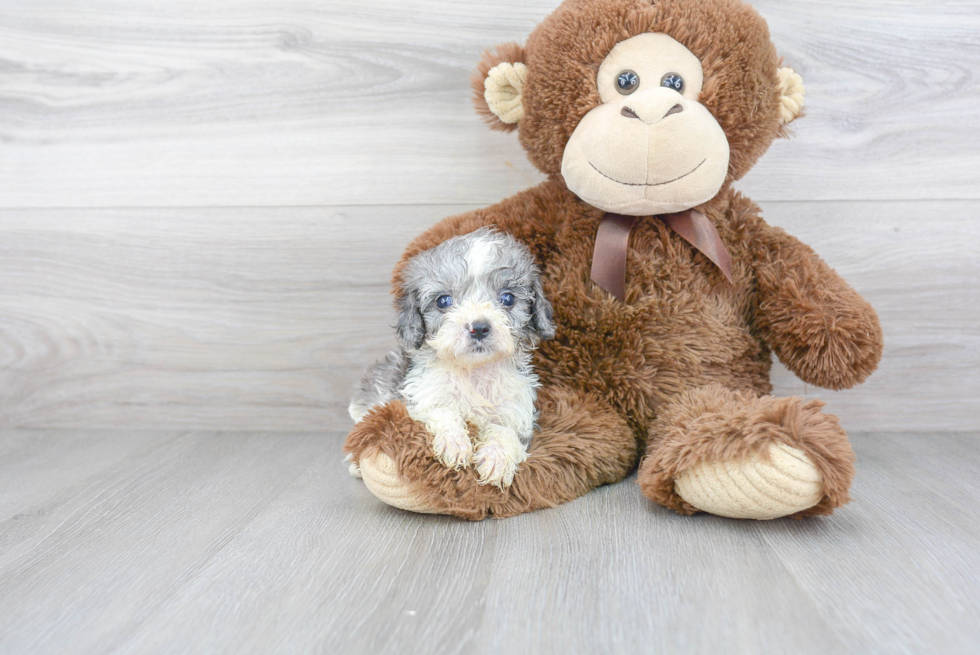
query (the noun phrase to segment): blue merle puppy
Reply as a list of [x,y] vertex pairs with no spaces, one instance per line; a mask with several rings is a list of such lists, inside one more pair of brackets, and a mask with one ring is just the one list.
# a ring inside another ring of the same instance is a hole
[[[531,363],[532,352],[540,340],[554,337],[552,307],[544,297],[538,269],[528,248],[507,234],[485,227],[472,233],[456,237],[413,257],[406,265],[398,303],[397,340],[400,347],[368,369],[348,410],[356,423],[374,407],[396,399],[402,400],[413,418],[425,424],[432,437],[433,455],[448,467],[459,468],[475,465],[481,483],[509,487],[520,464],[526,460],[536,416],[535,403],[539,382]],[[478,428],[475,443],[469,437],[467,422]]]

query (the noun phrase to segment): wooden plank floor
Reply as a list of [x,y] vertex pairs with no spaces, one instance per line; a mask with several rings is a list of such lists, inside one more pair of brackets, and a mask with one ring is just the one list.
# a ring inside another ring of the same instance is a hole
[[853,503],[829,519],[762,522],[678,516],[647,502],[630,479],[561,507],[504,520],[477,523],[405,513],[382,505],[345,471],[338,433],[207,433],[203,432],[7,431],[0,434],[0,653],[497,653],[501,652],[878,653],[975,653],[980,639],[980,482],[975,469],[980,450],[978,435],[891,434],[855,436],[859,465]]

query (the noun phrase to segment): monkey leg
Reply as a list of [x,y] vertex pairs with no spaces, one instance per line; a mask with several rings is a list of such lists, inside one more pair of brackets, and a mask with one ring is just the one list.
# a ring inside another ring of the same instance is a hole
[[367,488],[384,503],[414,512],[447,514],[471,520],[480,520],[489,515],[504,517],[558,505],[576,498],[601,485],[616,482],[625,477],[636,464],[639,447],[636,439],[623,418],[596,396],[565,388],[544,388],[539,391],[540,428],[534,435],[527,460],[522,464],[511,485],[502,489],[492,485],[481,485],[474,467],[457,470],[446,467],[434,459],[429,436],[424,426],[410,418],[404,404],[396,401],[373,410],[349,434],[344,448],[358,465]]
[[663,409],[651,428],[647,451],[639,470],[638,481],[645,496],[684,515],[702,511],[726,517],[760,519],[827,514],[849,501],[848,491],[854,472],[852,449],[835,416],[821,413],[822,402],[739,393],[714,384],[685,392]]

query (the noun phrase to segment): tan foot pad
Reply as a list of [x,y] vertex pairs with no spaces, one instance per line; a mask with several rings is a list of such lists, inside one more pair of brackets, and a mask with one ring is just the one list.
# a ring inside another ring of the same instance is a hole
[[361,477],[370,492],[385,503],[401,509],[418,513],[440,513],[435,509],[430,507],[427,503],[425,498],[415,490],[413,485],[404,480],[398,475],[397,468],[393,460],[383,453],[378,453],[360,460],[359,464]]
[[782,444],[769,446],[770,463],[759,459],[721,462],[703,462],[682,472],[675,480],[675,490],[686,502],[703,511],[724,517],[752,519],[772,519],[790,515],[816,505],[823,496],[822,477],[807,455],[801,450]]

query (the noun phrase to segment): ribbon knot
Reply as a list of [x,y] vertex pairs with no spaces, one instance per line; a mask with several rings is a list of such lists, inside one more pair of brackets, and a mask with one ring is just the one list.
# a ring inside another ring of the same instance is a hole
[[[629,236],[637,217],[606,213],[597,230],[591,273],[591,279],[602,288],[620,300],[625,300],[625,286],[627,251]],[[690,209],[682,212],[655,216],[719,267],[727,279],[732,282],[731,257],[713,224],[700,212]]]

